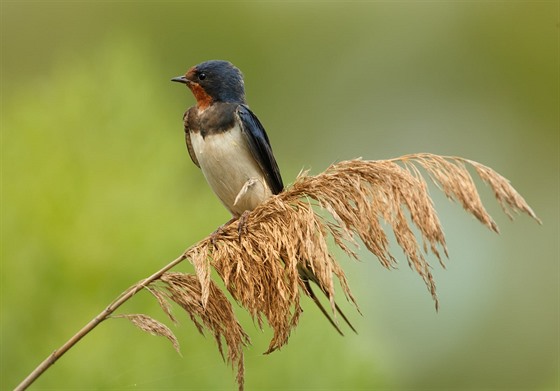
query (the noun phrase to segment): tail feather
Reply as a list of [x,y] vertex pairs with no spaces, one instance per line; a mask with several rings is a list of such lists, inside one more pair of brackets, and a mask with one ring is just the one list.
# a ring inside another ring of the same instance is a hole
[[[313,291],[309,282],[309,278],[301,276],[305,286],[305,288],[308,294],[312,299],[331,324],[337,331],[341,336],[345,336],[338,325],[329,313],[324,307],[319,300]],[[342,311],[335,301],[335,308],[337,312],[351,329],[353,331],[357,334],[356,330]]]
[[304,280],[305,287],[309,296],[310,296],[317,306],[328,320],[331,324],[341,336],[345,336],[341,330],[332,317],[327,311],[321,303],[311,288],[310,283],[309,285],[309,280]]
[[345,315],[340,308],[336,302],[335,301],[335,306],[336,310],[350,328],[354,333],[358,334],[357,330],[356,330]]

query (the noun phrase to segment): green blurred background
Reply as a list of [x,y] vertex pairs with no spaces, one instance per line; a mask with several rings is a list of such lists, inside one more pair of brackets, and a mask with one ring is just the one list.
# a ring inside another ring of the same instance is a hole
[[[127,287],[160,267],[229,218],[188,156],[184,145],[181,115],[194,101],[186,89],[169,80],[206,59],[229,59],[245,72],[248,102],[267,128],[286,183],[291,183],[302,167],[318,173],[332,162],[357,157],[383,159],[419,151],[464,156],[489,165],[510,179],[544,221],[541,227],[524,215],[510,223],[484,185],[480,192],[502,231],[498,237],[432,189],[451,250],[447,270],[434,266],[442,308],[437,314],[420,278],[401,261],[400,270],[386,271],[364,250],[360,264],[338,254],[364,316],[343,303],[360,334],[340,338],[307,299],[303,316],[289,343],[282,351],[263,357],[271,332],[258,330],[240,307],[237,312],[254,343],[246,352],[246,389],[365,390],[550,390],[558,388],[559,230],[559,9],[558,2],[191,2],[52,2],[2,1],[1,125],[2,139],[1,389],[11,389],[40,362]],[[234,389],[234,373],[222,362],[211,337],[202,338],[183,313],[180,327],[172,327],[181,342],[183,357],[179,357],[165,340],[145,335],[120,318],[105,323],[89,335],[38,380],[33,389]],[[141,293],[122,309],[165,318],[148,294]],[[187,263],[177,269],[191,271]]]

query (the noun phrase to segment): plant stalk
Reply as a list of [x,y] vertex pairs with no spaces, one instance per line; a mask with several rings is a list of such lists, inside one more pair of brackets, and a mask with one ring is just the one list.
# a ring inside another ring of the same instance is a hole
[[154,281],[158,279],[167,271],[186,259],[185,252],[183,254],[147,278],[140,281],[126,290],[110,304],[100,313],[95,317],[58,349],[53,352],[30,373],[13,391],[22,391],[26,389],[64,354],[86,335],[90,332],[103,321],[107,319],[114,311],[131,298],[138,292]]

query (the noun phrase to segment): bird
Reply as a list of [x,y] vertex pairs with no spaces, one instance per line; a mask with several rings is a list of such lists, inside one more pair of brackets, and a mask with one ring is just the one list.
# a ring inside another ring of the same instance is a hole
[[[188,69],[184,75],[172,78],[171,81],[184,84],[190,89],[196,101],[196,105],[187,109],[183,116],[186,145],[191,159],[196,166],[200,168],[208,184],[233,217],[226,225],[238,219],[240,227],[248,213],[272,196],[283,192],[284,186],[280,171],[272,150],[268,136],[260,120],[250,109],[246,101],[243,73],[230,62],[221,60],[211,60],[203,62]],[[319,283],[313,272],[305,265],[299,265],[299,274],[306,292],[313,300],[337,331],[342,335],[340,328],[324,308],[311,288],[309,281]],[[337,310],[352,330],[356,330],[336,305]]]
[[211,188],[234,218],[238,218],[246,211],[250,211],[274,194],[279,194],[284,187],[279,168],[272,151],[268,137],[262,124],[246,103],[243,76],[240,70],[227,61],[211,60],[192,67],[184,75],[171,79],[173,81],[186,84],[196,98],[196,105],[188,109],[183,117],[187,149],[192,160],[201,170]]

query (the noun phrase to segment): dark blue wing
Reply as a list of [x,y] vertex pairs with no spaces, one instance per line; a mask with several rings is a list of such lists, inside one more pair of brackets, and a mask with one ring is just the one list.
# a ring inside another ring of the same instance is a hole
[[246,105],[239,105],[236,111],[243,132],[247,138],[251,151],[260,168],[264,172],[267,183],[273,194],[279,194],[283,189],[283,183],[280,172],[272,151],[268,137],[262,125],[256,116],[250,110]]

